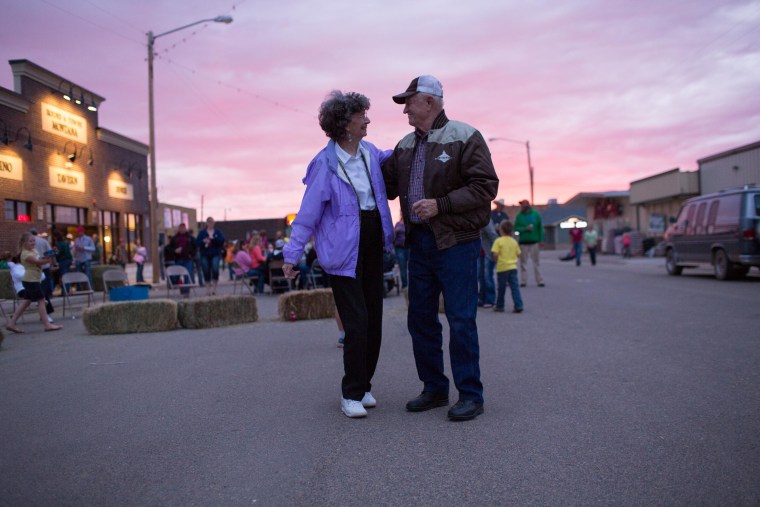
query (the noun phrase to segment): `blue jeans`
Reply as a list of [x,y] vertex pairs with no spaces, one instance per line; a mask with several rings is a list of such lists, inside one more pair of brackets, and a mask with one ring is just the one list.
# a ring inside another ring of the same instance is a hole
[[144,270],[144,263],[136,263],[137,270],[136,273],[136,283],[144,283],[143,268]]
[[[195,283],[194,263],[192,259],[178,259],[173,263],[176,265],[182,266],[186,268],[189,274],[191,283]],[[187,288],[183,288],[180,290],[181,294],[189,294],[191,290]],[[178,281],[172,280],[172,283],[176,283]]]
[[513,308],[516,310],[523,310],[523,303],[520,292],[517,269],[513,269],[507,271],[497,272],[498,288],[496,307],[502,309],[505,307],[505,300],[506,286],[509,285],[513,302]]
[[[76,271],[83,272],[87,275],[91,288],[93,285],[91,273],[91,260],[86,260],[84,261],[76,261],[75,266]],[[78,290],[84,290],[84,287],[79,284]]]
[[396,246],[395,249],[395,255],[397,259],[399,266],[402,285],[402,288],[406,288],[408,285],[408,266],[409,248],[405,248]]
[[201,260],[203,272],[204,277],[206,282],[211,283],[212,279],[215,281],[219,281],[219,268],[220,256],[216,255],[210,256],[202,255]]
[[490,252],[486,252],[484,256],[478,258],[478,279],[479,283],[478,304],[481,305],[488,304],[493,305],[495,301],[495,290],[494,273],[495,263],[491,257]]
[[265,282],[264,269],[263,267],[251,268],[245,275],[252,278],[257,276],[256,287],[256,292],[259,294],[263,294],[264,286]]
[[579,242],[573,244],[573,249],[575,253],[575,262],[577,266],[581,266],[582,251],[583,243]]
[[412,338],[413,350],[419,378],[424,384],[424,391],[448,394],[449,381],[444,372],[442,326],[438,316],[439,296],[443,293],[446,315],[450,329],[449,349],[451,366],[454,382],[459,392],[459,399],[483,403],[483,388],[480,380],[478,336],[476,322],[478,292],[477,273],[477,261],[480,250],[480,239],[473,240],[442,250],[438,250],[433,232],[423,227],[414,227],[410,239],[408,328]]

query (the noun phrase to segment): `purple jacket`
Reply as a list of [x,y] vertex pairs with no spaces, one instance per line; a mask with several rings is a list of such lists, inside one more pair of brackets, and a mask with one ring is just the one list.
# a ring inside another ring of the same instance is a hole
[[[338,166],[334,140],[330,140],[325,148],[319,152],[309,165],[303,182],[306,186],[300,209],[292,225],[290,240],[283,249],[284,261],[297,266],[300,262],[305,244],[313,236],[320,266],[329,274],[355,278],[357,264],[360,230],[359,205],[353,188],[338,176]],[[387,252],[392,250],[394,234],[390,210],[380,165],[392,152],[383,152],[369,142],[361,141],[361,146],[370,153],[369,167],[377,208],[380,213],[384,238],[384,245]]]

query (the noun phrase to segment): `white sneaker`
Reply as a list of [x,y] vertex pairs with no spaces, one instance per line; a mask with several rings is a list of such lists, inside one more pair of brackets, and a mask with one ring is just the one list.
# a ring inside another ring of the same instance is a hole
[[54,323],[54,321],[52,317],[48,315],[47,318],[49,323]]
[[365,408],[372,408],[376,407],[377,403],[376,399],[375,399],[371,393],[372,392],[366,392],[362,400],[361,401],[362,406]]
[[367,412],[362,405],[362,402],[343,398],[341,400],[341,408],[343,412],[347,417],[354,418],[367,417]]

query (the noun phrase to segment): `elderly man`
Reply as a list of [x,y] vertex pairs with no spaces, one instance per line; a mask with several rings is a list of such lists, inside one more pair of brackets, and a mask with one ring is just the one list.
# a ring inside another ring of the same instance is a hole
[[415,130],[401,140],[383,166],[388,198],[400,197],[401,212],[407,227],[406,244],[410,247],[408,328],[412,337],[414,355],[419,378],[424,384],[422,393],[406,405],[407,411],[418,412],[449,405],[449,380],[444,373],[442,328],[438,316],[439,295],[443,293],[446,314],[450,327],[450,361],[455,385],[459,392],[459,401],[447,412],[450,420],[470,420],[483,413],[483,388],[480,378],[478,337],[476,319],[478,298],[477,261],[480,250],[480,231],[490,220],[489,204],[498,191],[498,181],[487,146],[481,134],[469,125],[448,119],[443,109],[442,84],[433,76],[420,76],[412,81],[406,91],[393,97],[394,103],[403,104],[409,123]]
[[516,215],[514,229],[519,235],[519,244],[522,252],[520,256],[520,286],[525,287],[527,283],[527,265],[529,260],[533,263],[534,275],[536,282],[539,287],[544,287],[545,283],[539,269],[540,263],[540,245],[544,240],[544,233],[541,214],[533,208],[528,200],[520,200],[521,211]]

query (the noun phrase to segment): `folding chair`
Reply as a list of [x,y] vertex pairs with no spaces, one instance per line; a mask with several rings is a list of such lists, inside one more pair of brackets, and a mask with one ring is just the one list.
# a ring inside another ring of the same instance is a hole
[[105,302],[107,298],[111,297],[109,291],[110,287],[125,286],[129,286],[129,281],[127,273],[121,269],[110,269],[103,272],[102,276],[104,288],[103,297],[103,302]]
[[170,265],[165,268],[165,273],[167,285],[167,297],[169,297],[171,290],[189,289],[195,295],[195,287],[197,287],[197,283],[192,283],[190,275],[188,271],[184,266],[178,265]]
[[314,260],[312,264],[310,272],[307,276],[308,284],[308,288],[312,289],[316,289],[318,287],[318,283],[323,283],[324,276],[324,272],[319,264],[318,260]]
[[89,280],[86,274],[81,272],[70,272],[63,275],[61,281],[62,289],[61,296],[63,300],[63,315],[65,318],[66,306],[72,307],[71,298],[71,285],[75,284],[86,285],[86,290],[77,289],[76,294],[78,296],[86,295],[88,304],[87,303],[88,308],[94,299],[94,291],[93,291]]
[[284,276],[283,267],[285,261],[277,259],[278,260],[270,260],[269,265],[269,278],[270,288],[273,294],[279,291],[286,292],[291,290],[290,280]]
[[[244,271],[239,275],[234,270],[233,273],[233,294],[237,294],[238,284],[246,288],[251,295],[255,295],[256,285],[260,275],[250,276]],[[229,263],[233,270],[237,269],[243,270],[238,263],[234,262]],[[243,292],[241,288],[241,295]]]

